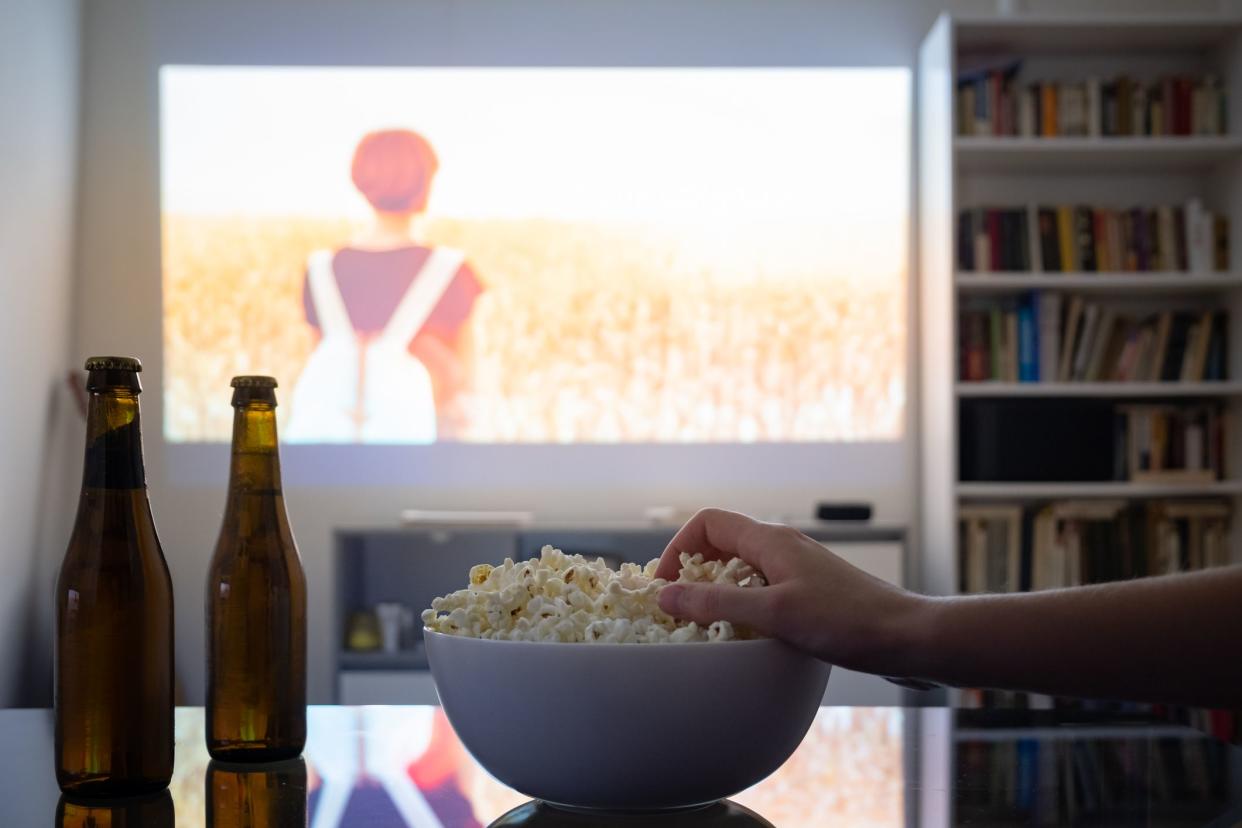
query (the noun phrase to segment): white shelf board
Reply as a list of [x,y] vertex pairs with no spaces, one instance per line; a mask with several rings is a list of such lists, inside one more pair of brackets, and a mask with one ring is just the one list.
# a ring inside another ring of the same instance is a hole
[[1042,172],[1074,172],[1085,173],[1134,171],[1147,173],[1180,172],[1211,169],[1222,162],[1242,156],[1242,138],[1226,136],[1089,137],[989,137],[959,136],[954,139],[954,151],[959,171],[1016,174]]
[[986,381],[958,382],[955,389],[960,397],[1145,397],[1221,397],[1242,395],[1242,383],[1231,381],[1199,382],[1096,382],[1018,383]]
[[1130,498],[1227,495],[1242,493],[1242,480],[1226,480],[1203,484],[1166,484],[1136,483],[1124,481],[1090,482],[959,482],[956,487],[958,497],[962,499],[983,500],[1028,500],[1086,498]]
[[1007,17],[994,15],[954,15],[958,51],[968,54],[1079,54],[1090,56],[1105,54],[1171,54],[1202,51],[1227,44],[1231,36],[1242,27],[1242,19],[1232,15],[1204,14],[1128,14],[1124,15],[1044,14],[1034,13]]
[[1140,273],[1118,272],[1068,272],[1064,273],[998,272],[958,272],[955,278],[955,287],[964,293],[988,293],[1043,289],[1071,290],[1085,292],[1123,292],[1127,294],[1143,292],[1157,293],[1168,292],[1206,292],[1242,288],[1242,274],[1224,272],[1214,273],[1194,273],[1170,271]]
[[1189,726],[1138,723],[1133,725],[1081,725],[1071,724],[1055,727],[1011,727],[999,728],[960,727],[954,731],[954,740],[958,742],[1002,742],[1026,739],[1045,741],[1091,739],[1109,740],[1168,739],[1203,739],[1205,735]]

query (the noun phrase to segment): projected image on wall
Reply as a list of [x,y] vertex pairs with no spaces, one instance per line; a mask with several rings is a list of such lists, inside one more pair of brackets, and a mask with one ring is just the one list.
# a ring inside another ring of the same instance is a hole
[[221,400],[234,373],[271,373],[281,381],[281,435],[301,443],[721,443],[885,440],[901,436],[905,397],[909,75],[903,70],[775,69],[269,68],[168,66],[161,71],[165,435],[172,442],[228,441],[232,412]]

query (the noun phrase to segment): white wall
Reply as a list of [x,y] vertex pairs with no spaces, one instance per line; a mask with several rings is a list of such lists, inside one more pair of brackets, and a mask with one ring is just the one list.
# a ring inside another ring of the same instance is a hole
[[0,3],[0,189],[0,357],[5,375],[0,397],[0,431],[5,449],[0,464],[0,523],[5,537],[0,546],[0,707],[46,703],[50,681],[52,583],[67,539],[69,522],[65,499],[64,463],[65,435],[76,418],[63,384],[64,373],[74,362],[69,355],[78,112],[79,12],[77,0],[5,0]]
[[[348,4],[323,0],[217,0],[207,3],[112,0],[86,4],[84,16],[82,219],[78,251],[84,275],[76,298],[79,322],[73,353],[110,352],[140,355],[147,367],[146,388],[157,391],[161,368],[158,190],[157,68],[161,63],[426,64],[549,64],[773,62],[855,65],[912,65],[918,41],[940,9],[940,2],[889,0],[865,3],[812,0],[746,0],[725,4],[707,0],[527,0],[518,4],[467,0],[360,0]],[[326,701],[331,693],[330,657],[337,633],[331,626],[331,532],[335,526],[392,525],[401,508],[528,508],[532,494],[483,484],[470,493],[389,487],[362,489],[286,487],[287,500],[310,583],[311,700]],[[209,486],[170,480],[157,424],[162,415],[158,392],[143,397],[148,474],[156,520],[175,583],[179,671],[191,702],[201,701],[203,674],[202,585],[222,510],[225,469],[221,462]],[[715,503],[754,508],[731,491],[666,492],[653,480],[648,503]],[[790,491],[771,485],[762,494],[768,503],[786,503],[800,514],[808,515],[812,499],[804,487]],[[599,497],[556,492],[559,513],[600,513]],[[886,519],[911,520],[908,487],[888,494]]]

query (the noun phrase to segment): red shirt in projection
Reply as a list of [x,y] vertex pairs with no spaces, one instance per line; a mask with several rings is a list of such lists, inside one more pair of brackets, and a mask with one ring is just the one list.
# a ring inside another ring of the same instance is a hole
[[[430,254],[432,248],[411,246],[382,251],[345,248],[337,252],[333,259],[333,269],[349,319],[355,331],[364,334],[377,334],[383,329]],[[420,333],[431,333],[446,344],[454,343],[483,287],[468,263],[463,262],[441,298],[427,319]],[[309,324],[319,330],[320,324],[307,278],[302,289],[306,317]]]

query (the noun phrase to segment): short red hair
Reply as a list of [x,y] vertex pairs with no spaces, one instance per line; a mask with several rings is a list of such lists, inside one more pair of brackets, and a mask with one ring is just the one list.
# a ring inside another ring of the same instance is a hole
[[419,134],[409,130],[394,129],[371,132],[363,137],[355,150],[351,170],[352,182],[375,209],[387,212],[410,212],[424,209],[432,178],[438,169],[438,160],[430,144]]

